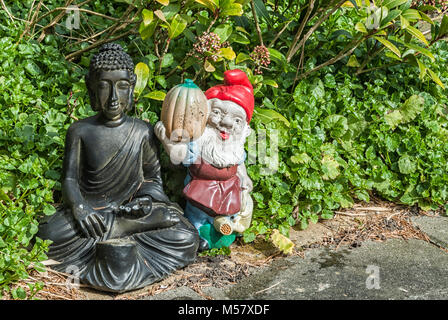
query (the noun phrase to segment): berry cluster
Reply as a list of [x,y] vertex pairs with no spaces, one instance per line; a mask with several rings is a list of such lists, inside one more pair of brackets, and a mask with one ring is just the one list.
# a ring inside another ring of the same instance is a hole
[[200,59],[207,56],[212,60],[216,62],[219,57],[219,53],[220,49],[229,46],[228,42],[221,43],[220,37],[216,33],[210,32],[205,32],[200,36],[196,38],[196,42],[194,43],[192,51],[187,55],[192,56]]
[[262,74],[261,68],[266,67],[270,64],[270,54],[267,47],[266,47],[262,45],[258,45],[260,46],[256,46],[250,56],[253,59],[255,66],[254,74]]

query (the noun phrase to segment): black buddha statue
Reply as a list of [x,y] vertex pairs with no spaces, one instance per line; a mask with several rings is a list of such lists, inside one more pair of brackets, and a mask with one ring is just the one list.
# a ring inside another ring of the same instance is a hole
[[66,136],[62,187],[64,207],[40,223],[38,237],[52,240],[48,257],[61,262],[52,268],[64,272],[69,267],[78,269],[80,281],[97,289],[114,292],[122,292],[143,287],[163,278],[179,268],[186,266],[194,261],[199,242],[197,231],[183,216],[183,212],[177,204],[170,202],[163,190],[155,136],[151,124],[128,116],[125,113],[133,107],[133,93],[136,77],[132,60],[119,44],[105,44],[92,59],[86,81],[92,108],[98,111],[97,115],[75,122],[69,128]]

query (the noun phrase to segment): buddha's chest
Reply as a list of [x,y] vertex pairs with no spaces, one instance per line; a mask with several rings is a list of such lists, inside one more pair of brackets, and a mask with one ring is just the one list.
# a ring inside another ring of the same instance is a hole
[[110,130],[98,130],[84,137],[82,145],[82,152],[84,160],[84,167],[94,171],[102,169],[119,155],[125,153],[130,153],[135,152],[131,145],[139,142],[134,140],[129,135],[129,130],[112,130],[115,128],[106,128]]

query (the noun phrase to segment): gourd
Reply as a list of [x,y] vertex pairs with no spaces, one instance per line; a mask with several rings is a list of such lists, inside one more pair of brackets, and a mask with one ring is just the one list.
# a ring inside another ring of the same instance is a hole
[[161,120],[165,127],[166,135],[171,141],[178,142],[184,139],[194,140],[201,136],[205,128],[208,115],[208,111],[207,98],[200,88],[194,84],[193,80],[187,79],[183,83],[172,88],[167,94],[162,105]]

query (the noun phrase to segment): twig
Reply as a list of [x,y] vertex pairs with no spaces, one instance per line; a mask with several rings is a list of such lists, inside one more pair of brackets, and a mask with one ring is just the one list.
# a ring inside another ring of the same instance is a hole
[[0,0],[2,6],[5,11],[13,23],[15,24],[14,21],[14,16],[12,16],[12,15],[9,11],[7,7],[4,2],[4,0]]
[[[251,7],[254,20],[256,29],[259,39],[260,45],[263,46],[264,46],[262,35],[258,20],[255,8],[255,5],[254,0],[251,0]],[[310,0],[313,1],[315,0]]]
[[288,21],[282,29],[281,29],[270,43],[268,46],[268,48],[271,48],[281,35],[287,28],[292,21],[293,20],[289,21]]
[[[314,0],[310,0],[309,4],[308,2],[308,7],[305,15],[294,38],[287,55],[288,58],[291,54],[300,38],[305,27],[313,10],[314,6]],[[292,54],[293,56],[297,50]],[[302,42],[303,41],[299,42],[302,43]]]
[[269,287],[259,291],[255,292],[254,295],[257,294],[261,293],[262,292],[266,291],[273,288],[274,287],[275,287],[284,281],[285,280],[282,280],[277,283]]
[[70,54],[65,57],[66,60],[69,61],[82,54],[106,43],[112,42],[129,35],[135,32],[134,28],[120,35],[110,39],[104,39],[96,42],[88,47],[85,48],[77,51]]
[[[63,17],[65,15],[65,11],[64,11],[58,14],[55,19],[46,26],[42,28],[41,32],[41,36],[38,38],[38,42],[40,42],[44,39],[46,32],[46,30],[52,27],[58,23]],[[41,20],[48,15],[52,13],[52,10],[44,15],[36,19],[35,23],[39,22]],[[65,4],[65,6],[69,6],[74,0],[67,0]],[[91,0],[87,0],[89,1]]]
[[390,212],[391,210],[392,209],[381,207],[353,207],[354,210],[367,211],[377,211]]
[[41,290],[40,289],[39,293],[43,293],[47,294],[51,296],[57,297],[65,300],[72,300],[68,298],[63,296],[52,293],[47,291]]
[[348,216],[366,216],[370,214],[361,214],[363,213],[357,214],[351,213],[339,211],[335,211],[336,214]]
[[25,28],[25,29],[22,33],[17,42],[17,44],[20,43],[20,42],[23,37],[31,28],[31,26],[34,26],[34,21],[35,21],[38,14],[43,1],[44,0],[40,0],[38,4],[35,12],[32,17],[30,22],[29,23]]
[[361,38],[355,41],[350,42],[348,46],[349,48],[352,44],[354,46],[349,50],[344,52],[344,50],[339,53],[338,55],[322,64],[300,75],[297,79],[298,80],[305,78],[310,74],[321,69],[322,68],[332,64],[338,61],[351,54],[361,43],[364,39],[364,37],[361,37]]
[[[288,63],[289,63],[292,58],[298,50],[308,39],[317,28],[332,14],[342,6],[342,4],[346,2],[345,0],[340,0],[334,7],[317,21],[304,36],[296,46],[291,46],[286,58]],[[332,7],[330,6],[326,8]]]

